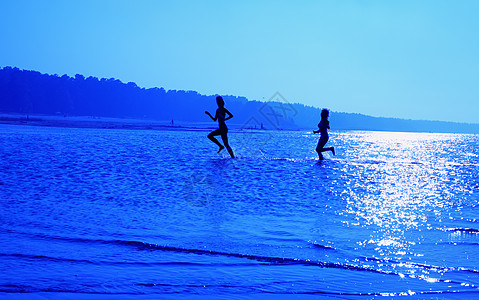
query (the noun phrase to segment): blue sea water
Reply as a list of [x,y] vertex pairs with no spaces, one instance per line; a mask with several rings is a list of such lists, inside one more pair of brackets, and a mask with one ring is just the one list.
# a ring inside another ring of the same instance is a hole
[[226,151],[217,155],[215,145],[207,140],[205,131],[170,131],[58,128],[0,125],[0,297],[44,295],[147,295],[153,297],[232,297],[242,299],[299,295],[347,298],[368,298],[376,296],[409,296],[424,298],[479,298],[479,135],[332,131],[328,145],[336,147],[336,157],[327,153],[324,161],[318,161],[314,150],[318,137],[310,132],[262,131],[229,132],[230,143],[238,158],[229,159]]

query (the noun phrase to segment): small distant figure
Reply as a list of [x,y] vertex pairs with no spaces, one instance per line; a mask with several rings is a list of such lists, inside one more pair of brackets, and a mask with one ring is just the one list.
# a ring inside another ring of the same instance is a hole
[[174,126],[174,120],[172,119],[171,121],[171,125]]
[[[219,146],[218,153],[226,147],[227,150],[231,157],[231,158],[235,158],[232,150],[228,143],[228,139],[227,135],[228,129],[225,123],[225,121],[230,119],[234,116],[224,107],[224,101],[222,97],[218,96],[216,100],[218,108],[214,117],[207,111],[204,112],[214,121],[218,120],[219,129],[215,130],[208,134],[208,138],[212,141]],[[224,145],[224,146],[220,144],[214,136],[221,135]],[[225,115],[228,114],[228,117]]]
[[327,142],[329,138],[327,130],[328,129],[330,128],[328,119],[329,115],[329,111],[327,109],[323,109],[321,112],[321,120],[317,127],[320,128],[316,131],[313,131],[313,133],[319,133],[321,134],[316,148],[316,152],[317,152],[320,160],[324,160],[322,153],[326,151],[331,151],[335,156],[335,151],[334,147],[324,148],[324,147]]

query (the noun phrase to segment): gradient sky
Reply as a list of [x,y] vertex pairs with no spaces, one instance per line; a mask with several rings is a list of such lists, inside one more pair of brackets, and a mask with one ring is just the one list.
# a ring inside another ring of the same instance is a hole
[[132,81],[143,87],[163,87],[167,89],[195,90],[203,94],[227,94],[247,97],[252,100],[268,100],[277,90],[289,101],[338,111],[361,113],[376,116],[479,123],[479,0],[345,1],[196,1],[86,0],[76,1],[16,0],[0,2],[0,67],[10,66],[47,73],[117,78],[125,82]]

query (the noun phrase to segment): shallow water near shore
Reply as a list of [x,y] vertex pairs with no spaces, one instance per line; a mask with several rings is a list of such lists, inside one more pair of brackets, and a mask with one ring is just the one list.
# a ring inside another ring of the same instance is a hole
[[216,146],[205,138],[208,132],[58,128],[0,125],[0,290],[3,296],[18,293],[33,295],[53,294],[58,295],[155,295],[192,297],[233,295],[237,298],[303,295],[318,295],[336,297],[356,297],[414,295],[425,298],[444,297],[479,297],[479,147],[479,135],[415,133],[360,132],[355,131],[331,132],[328,144],[336,148],[336,157],[326,152],[324,161],[318,161],[314,150],[319,136],[308,132],[230,131],[230,144],[238,157],[230,160],[226,151],[216,154]]

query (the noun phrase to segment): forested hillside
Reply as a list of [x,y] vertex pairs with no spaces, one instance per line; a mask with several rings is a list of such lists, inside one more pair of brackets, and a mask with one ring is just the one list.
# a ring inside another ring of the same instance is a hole
[[[73,77],[43,74],[35,71],[21,70],[17,68],[5,67],[0,70],[0,113],[9,113],[31,115],[83,116],[185,121],[192,122],[208,122],[209,118],[204,113],[205,109],[213,113],[216,108],[215,95],[202,95],[194,91],[168,90],[161,88],[143,89],[132,82],[124,83],[117,79],[88,77],[78,74]],[[277,93],[267,102],[251,101],[243,97],[223,95],[227,107],[235,116],[230,122],[240,128],[288,129],[313,129],[319,121],[320,109],[291,102]],[[440,132],[454,132],[479,133],[479,124],[464,124],[448,122],[420,121],[373,117],[359,114],[332,112],[330,119],[332,129]]]

